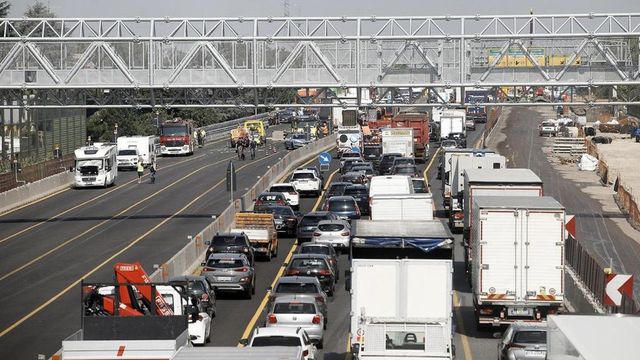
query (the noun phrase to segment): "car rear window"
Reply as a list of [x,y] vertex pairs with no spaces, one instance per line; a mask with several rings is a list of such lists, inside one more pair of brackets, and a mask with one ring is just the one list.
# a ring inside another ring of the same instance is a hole
[[189,282],[190,291],[198,291],[205,292],[206,290],[205,285],[200,281],[193,281]]
[[340,231],[344,229],[344,225],[340,224],[323,224],[318,226],[318,229],[321,231],[331,232]]
[[276,303],[274,307],[274,313],[279,314],[315,314],[316,310],[313,303],[290,302],[288,303]]
[[394,164],[396,165],[407,164],[412,164],[414,163],[412,159],[404,158],[397,158],[394,160]]
[[329,255],[330,253],[330,249],[326,246],[305,246],[301,248],[301,253],[304,254],[318,254]]
[[318,288],[317,290],[316,284],[310,283],[282,283],[277,286],[275,293],[298,294],[313,294],[318,293]]
[[542,330],[537,330],[533,331],[520,331],[515,333],[513,342],[522,344],[525,343],[537,344],[546,342],[546,331]]
[[235,236],[215,236],[212,242],[214,246],[241,246],[246,245],[244,238]]
[[355,196],[367,196],[368,194],[368,190],[365,188],[347,188],[344,193],[344,195]]
[[416,168],[414,167],[400,167],[396,168],[396,173],[399,174],[412,174],[416,172]]
[[294,268],[310,268],[323,269],[327,269],[327,265],[325,260],[321,258],[305,258],[303,259],[294,259],[291,263],[291,267]]
[[364,154],[367,155],[380,155],[382,152],[382,148],[380,147],[369,147],[365,146],[364,149]]
[[292,186],[272,186],[270,189],[271,192],[279,192],[283,193],[288,192],[294,192],[296,191],[294,187]]
[[344,192],[347,185],[339,184],[333,184],[329,189],[329,193],[337,193]]
[[282,195],[277,195],[273,194],[271,195],[260,195],[258,198],[258,200],[265,201],[277,201],[282,199]]
[[320,221],[324,219],[324,217],[316,216],[304,216],[300,222],[300,225],[307,226],[316,226]]
[[301,346],[301,342],[300,338],[296,337],[288,336],[265,336],[261,337],[254,338],[251,344],[252,347],[277,346],[283,346],[292,347]]
[[314,179],[314,175],[312,173],[308,173],[304,172],[306,173],[294,173],[292,179],[296,180],[301,179]]
[[243,261],[241,259],[227,258],[229,259],[222,258],[220,259],[209,259],[207,263],[207,267],[220,268],[234,268],[243,267],[244,265]]
[[330,199],[328,209],[329,207],[329,211],[350,211],[355,209],[355,205],[353,200]]

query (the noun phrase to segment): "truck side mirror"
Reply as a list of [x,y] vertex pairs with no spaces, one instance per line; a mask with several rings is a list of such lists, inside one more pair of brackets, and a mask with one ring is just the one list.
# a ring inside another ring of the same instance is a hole
[[239,341],[239,345],[240,344],[244,346],[247,346],[249,344],[249,340],[247,339],[240,339]]
[[203,262],[200,264],[202,267],[206,266],[206,264],[207,263]]
[[206,245],[211,245],[211,241],[209,240],[205,240],[204,243]]
[[72,172],[72,174],[75,170],[76,169],[72,166],[69,167],[69,172]]

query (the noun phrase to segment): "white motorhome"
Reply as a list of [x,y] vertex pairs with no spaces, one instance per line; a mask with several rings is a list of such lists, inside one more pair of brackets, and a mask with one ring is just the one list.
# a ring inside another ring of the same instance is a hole
[[136,167],[138,158],[141,158],[144,165],[147,166],[153,163],[153,162],[160,153],[160,147],[159,138],[155,136],[122,136],[117,139],[117,146],[118,150],[117,163],[119,168],[130,167]]
[[365,360],[372,359],[453,359],[452,330],[452,277],[453,269],[451,260],[401,259],[353,259],[351,266],[351,321],[350,328],[352,353],[355,359]]
[[472,287],[474,299],[474,306],[478,327],[505,325],[519,320],[542,321],[550,314],[555,314],[563,304],[564,279],[565,208],[552,197],[508,196],[480,196],[473,199],[473,230],[476,244],[473,248],[474,260],[471,270]]
[[117,160],[117,147],[112,144],[95,143],[92,145],[79,148],[74,151],[75,157],[75,165],[74,169],[75,181],[75,187],[95,187],[100,186],[105,187],[114,184],[118,175]]
[[466,137],[466,125],[465,127],[466,116],[465,111],[460,109],[450,110],[443,111],[440,117],[440,138],[445,139],[452,133],[463,133]]
[[450,197],[451,197],[449,209],[449,225],[452,230],[464,228],[463,198],[464,188],[464,174],[467,169],[501,169],[505,168],[506,162],[506,158],[501,155],[493,153],[477,153],[472,156],[455,156],[451,158],[452,162],[452,170],[450,173],[451,182],[450,183]]
[[404,157],[414,157],[415,151],[413,132],[413,128],[384,128],[381,130],[382,140],[382,154],[398,153]]
[[404,175],[384,175],[382,176],[373,176],[371,179],[369,189],[369,196],[373,197],[377,195],[405,195],[414,193],[411,177]]
[[405,220],[426,221],[434,219],[433,214],[434,205],[431,193],[416,193],[414,194],[399,195],[385,194],[376,195],[370,198],[370,202],[371,220]]
[[337,140],[336,140],[339,155],[346,152],[354,152],[355,147],[360,150],[357,152],[361,152],[363,147],[363,133],[361,128],[358,124],[354,126],[342,126],[338,127]]

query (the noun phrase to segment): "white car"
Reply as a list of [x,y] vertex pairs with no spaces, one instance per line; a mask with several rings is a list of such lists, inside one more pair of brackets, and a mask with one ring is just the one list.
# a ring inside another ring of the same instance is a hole
[[313,242],[329,244],[338,249],[348,249],[351,235],[351,226],[347,220],[323,220],[318,223],[317,229],[314,231],[312,240]]
[[303,360],[311,360],[316,359],[317,348],[312,342],[305,330],[299,327],[298,328],[288,327],[264,327],[262,328],[256,328],[250,341],[241,341],[241,343],[246,343],[248,347],[281,346],[300,346],[303,351]]
[[118,169],[128,168],[137,169],[138,157],[139,159],[138,150],[134,148],[135,149],[124,149],[118,150],[117,157],[116,155]]
[[301,169],[296,169],[293,173],[289,182],[294,185],[295,189],[300,193],[313,193],[316,197],[320,195],[322,188],[322,181],[317,175],[315,170]]
[[285,197],[288,203],[292,208],[297,209],[299,208],[299,194],[294,185],[290,183],[276,183],[269,188],[268,192],[278,192],[282,193]]
[[325,320],[316,299],[312,296],[295,294],[276,298],[267,310],[266,327],[285,328],[300,328],[304,329],[311,340],[318,349],[322,349],[324,336]]
[[539,126],[539,135],[542,136],[546,135],[551,136],[557,136],[558,128],[557,124],[555,121],[551,120],[546,120],[548,121],[543,121]]

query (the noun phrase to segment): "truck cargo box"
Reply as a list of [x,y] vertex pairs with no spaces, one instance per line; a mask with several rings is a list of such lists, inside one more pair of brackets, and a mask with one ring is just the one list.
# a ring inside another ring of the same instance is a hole
[[551,197],[503,196],[504,197],[484,196],[474,198],[473,204],[474,222],[472,227],[476,243],[473,247],[473,260],[471,277],[476,317],[480,324],[495,325],[511,323],[516,320],[543,320],[548,313],[555,313],[562,304],[564,288],[564,251],[565,229],[565,208]]
[[230,347],[181,348],[171,360],[263,360],[299,360],[303,358],[301,347],[279,346],[251,347],[238,347],[234,346]]
[[433,202],[432,195],[428,193],[416,193],[405,195],[389,195],[381,194],[370,198],[371,220],[409,220],[418,221],[433,220]]

